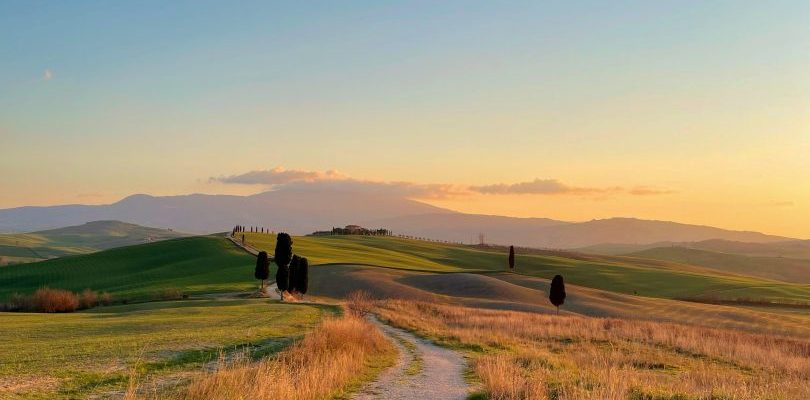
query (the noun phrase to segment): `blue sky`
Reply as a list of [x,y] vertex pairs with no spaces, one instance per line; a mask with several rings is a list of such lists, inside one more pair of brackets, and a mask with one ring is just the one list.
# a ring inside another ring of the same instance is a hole
[[[664,199],[574,200],[577,211],[567,209],[570,199],[529,196],[512,199],[486,197],[445,205],[470,211],[574,218],[627,215],[710,222],[731,227],[740,213],[752,213],[753,204],[795,204],[763,216],[776,224],[746,219],[745,223],[779,231],[797,231],[787,216],[798,213],[810,223],[810,192],[795,185],[810,169],[801,155],[808,147],[808,102],[810,98],[810,3],[798,1],[476,2],[204,2],[5,1],[0,6],[0,186],[13,189],[0,194],[0,206],[112,201],[129,193],[252,192],[262,188],[211,184],[208,178],[276,167],[318,171],[337,169],[350,176],[371,180],[478,185],[558,179],[576,187],[656,187],[673,194]],[[760,197],[743,204],[735,199],[753,191]],[[705,218],[731,208],[715,220]]]

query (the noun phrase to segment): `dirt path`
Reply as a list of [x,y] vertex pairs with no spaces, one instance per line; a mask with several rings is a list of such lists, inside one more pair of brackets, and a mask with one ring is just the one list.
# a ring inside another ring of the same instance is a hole
[[449,399],[466,399],[470,391],[469,385],[465,382],[462,375],[466,364],[465,360],[459,353],[437,346],[410,333],[381,323],[375,318],[371,318],[372,322],[380,328],[386,336],[390,338],[399,350],[399,356],[395,365],[382,373],[377,380],[366,385],[352,398],[356,400],[385,399],[399,400],[422,399],[440,400]]

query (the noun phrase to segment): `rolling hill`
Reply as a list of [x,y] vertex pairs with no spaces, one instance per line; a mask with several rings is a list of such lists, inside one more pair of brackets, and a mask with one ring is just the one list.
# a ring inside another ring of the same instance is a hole
[[187,236],[187,234],[165,229],[152,228],[116,221],[94,221],[81,225],[21,234],[0,234],[0,265],[35,261],[76,254],[84,254],[112,248],[163,240]]
[[794,240],[763,242],[749,242],[719,239],[710,239],[696,242],[676,242],[670,241],[640,244],[620,243],[604,243],[577,248],[572,250],[588,254],[609,255],[618,255],[629,254],[659,247],[679,247],[724,253],[754,256],[795,258],[802,259],[810,259],[810,240]]
[[[750,308],[685,302],[676,298],[709,294],[720,298],[733,299],[742,297],[785,302],[810,302],[810,285],[799,285],[727,273],[697,266],[629,257],[597,257],[582,255],[556,255],[518,254],[517,273],[505,273],[505,253],[491,249],[386,237],[330,236],[326,237],[294,237],[294,251],[311,259],[310,296],[338,299],[359,288],[380,297],[419,300],[437,300],[476,307],[541,312],[552,312],[547,300],[548,278],[559,272],[565,276],[569,294],[564,311],[587,315],[624,317],[699,324],[785,334],[810,334],[810,314],[787,307]],[[112,293],[116,300],[144,301],[159,298],[161,292],[170,287],[194,296],[212,293],[249,293],[256,289],[257,282],[253,277],[254,258],[219,235],[183,238],[113,249],[30,264],[0,268],[0,302],[4,302],[14,293],[30,293],[44,285],[78,291],[88,288]],[[245,238],[255,247],[273,250],[275,235],[247,233]]]
[[742,274],[789,282],[810,284],[810,260],[789,258],[754,256],[750,256],[717,252],[683,247],[672,246],[668,247],[659,247],[628,254],[629,256],[669,261],[705,267],[720,271]]
[[[516,271],[523,275],[547,279],[561,273],[572,284],[614,292],[669,299],[711,296],[721,299],[753,298],[766,301],[810,303],[810,285],[781,282],[680,263],[631,257],[594,256],[562,252],[540,252],[536,254],[519,253],[516,259]],[[294,251],[309,258],[311,264],[347,264],[381,266],[405,270],[448,273],[454,272],[493,273],[505,271],[507,253],[487,248],[388,237],[350,236],[328,236],[294,237]],[[275,234],[246,233],[246,240],[249,244],[272,254],[275,244]]]
[[146,300],[156,296],[165,289],[179,289],[189,294],[248,290],[256,286],[252,275],[255,259],[220,236],[197,236],[111,249],[90,254],[70,256],[28,264],[7,266],[0,269],[0,302],[5,301],[13,293],[30,293],[43,286],[79,291],[86,288],[109,292],[119,299]]

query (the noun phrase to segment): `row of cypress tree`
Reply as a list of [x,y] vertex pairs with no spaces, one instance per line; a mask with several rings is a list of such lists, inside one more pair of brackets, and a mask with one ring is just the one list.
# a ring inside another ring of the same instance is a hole
[[[254,233],[268,233],[272,232],[268,229],[270,228],[266,229],[263,227],[249,227],[249,228],[249,232]],[[232,230],[232,236],[233,236],[237,233],[243,233],[248,231],[248,230],[245,226],[237,225]]]

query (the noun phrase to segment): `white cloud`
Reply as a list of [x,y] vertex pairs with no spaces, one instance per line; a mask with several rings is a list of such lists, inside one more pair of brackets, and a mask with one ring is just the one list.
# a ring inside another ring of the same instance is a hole
[[267,170],[254,170],[243,174],[227,176],[213,177],[209,178],[209,182],[219,182],[229,184],[255,184],[274,185],[285,184],[295,182],[312,182],[316,181],[345,179],[345,177],[337,171],[331,170],[324,172],[296,170],[287,170],[280,166]]
[[580,195],[603,194],[622,191],[622,187],[608,187],[604,188],[592,187],[576,187],[567,185],[555,179],[541,179],[537,178],[532,181],[507,184],[503,183],[479,186],[471,186],[470,190],[480,193],[487,194],[541,194],[545,195],[558,194],[573,194]]
[[390,182],[355,179],[333,170],[325,171],[286,170],[282,166],[267,170],[254,170],[242,174],[209,178],[209,182],[229,184],[262,185],[278,189],[305,191],[320,191],[324,190],[371,193],[416,198],[447,198],[474,194],[501,195],[511,194],[530,195],[558,195],[603,196],[619,193],[634,195],[655,195],[673,193],[667,190],[641,186],[628,190],[621,187],[585,187],[571,186],[554,179],[535,179],[531,181],[508,184],[502,183],[478,186],[470,186],[451,184],[426,184],[403,181]]
[[45,69],[45,70],[42,76],[42,80],[47,81],[52,79],[54,75],[53,76],[53,72],[49,69]]

